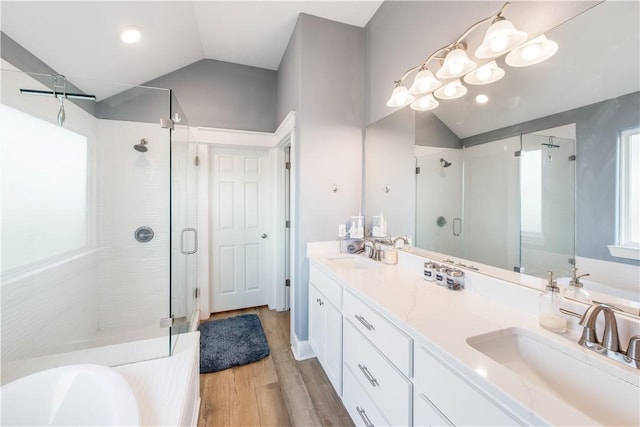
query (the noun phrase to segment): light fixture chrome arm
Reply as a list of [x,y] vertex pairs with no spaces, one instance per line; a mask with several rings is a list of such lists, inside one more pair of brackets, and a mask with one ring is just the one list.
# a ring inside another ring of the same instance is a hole
[[451,50],[462,43],[469,34],[479,26],[487,22],[500,18],[504,10],[512,3],[506,2],[497,13],[494,14],[475,23],[468,28],[453,42],[446,46],[439,48],[430,55],[420,64],[409,69],[405,72],[399,80],[395,80],[394,83],[398,86],[413,72],[417,70],[426,68],[427,64],[434,59],[444,59],[444,57],[437,56],[439,53]]

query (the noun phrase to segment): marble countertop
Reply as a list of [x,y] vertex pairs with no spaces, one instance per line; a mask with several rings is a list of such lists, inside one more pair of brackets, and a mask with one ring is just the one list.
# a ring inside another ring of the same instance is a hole
[[[331,261],[348,255],[333,252],[315,253],[308,254],[310,260],[344,285],[345,289],[361,297],[399,327],[414,337],[416,348],[421,345],[440,357],[528,424],[533,425],[596,425],[609,424],[606,412],[599,415],[597,420],[581,412],[554,394],[531,383],[467,344],[467,338],[508,328],[522,328],[541,336],[563,348],[574,357],[610,375],[621,376],[639,391],[639,372],[590,353],[577,344],[577,338],[570,332],[564,336],[547,331],[539,326],[535,309],[540,292],[533,289],[510,285],[471,271],[465,272],[465,290],[456,292],[422,279],[422,269],[415,269],[416,262],[410,267],[401,263],[393,266],[365,259],[370,264],[365,268],[350,268],[347,263],[337,263]],[[493,299],[492,294],[501,296]]]

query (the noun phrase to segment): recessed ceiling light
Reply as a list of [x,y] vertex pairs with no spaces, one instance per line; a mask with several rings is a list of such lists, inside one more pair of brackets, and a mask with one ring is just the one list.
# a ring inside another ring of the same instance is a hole
[[129,26],[131,27],[126,27],[121,33],[120,35],[121,39],[124,43],[134,43],[138,41],[141,37],[141,33],[139,29],[138,28],[134,26]]
[[483,104],[487,102],[488,102],[489,97],[483,94],[479,94],[481,95],[477,95],[475,99],[477,103]]

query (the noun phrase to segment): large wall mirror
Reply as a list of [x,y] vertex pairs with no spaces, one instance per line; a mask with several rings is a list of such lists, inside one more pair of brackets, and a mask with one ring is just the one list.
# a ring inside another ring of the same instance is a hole
[[[487,86],[468,86],[469,92],[464,98],[441,102],[437,110],[416,112],[406,107],[368,126],[365,138],[365,201],[367,218],[382,214],[387,218],[389,235],[412,235],[415,246],[459,258],[539,277],[551,269],[559,276],[569,276],[575,264],[583,273],[593,266],[581,260],[593,260],[612,263],[622,269],[640,265],[637,260],[611,256],[608,247],[616,242],[617,219],[618,138],[622,130],[640,127],[640,60],[638,2],[604,2],[546,32],[547,37],[559,43],[559,52],[547,61],[528,68],[511,68],[501,63],[508,72],[502,80]],[[627,300],[640,301],[637,283],[618,285],[614,281],[595,291],[610,293]],[[477,104],[474,98],[481,93],[488,95],[489,103]]]

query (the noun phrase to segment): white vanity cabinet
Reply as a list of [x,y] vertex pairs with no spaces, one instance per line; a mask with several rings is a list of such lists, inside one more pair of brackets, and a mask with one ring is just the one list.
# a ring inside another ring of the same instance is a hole
[[321,270],[311,263],[310,268],[309,301],[309,343],[319,361],[337,393],[342,397],[342,314],[341,310],[342,304],[342,286]]
[[415,373],[414,380],[415,387],[414,396],[414,426],[503,426],[526,425],[506,409],[501,407],[490,397],[466,380],[462,375],[436,356],[424,346],[417,346],[415,351],[414,366]]
[[411,370],[412,348],[412,339],[359,298],[345,290],[343,311],[344,317],[344,346],[343,350],[345,379],[344,402],[355,423],[369,427],[376,425],[410,426],[412,422],[412,384],[408,377]]

